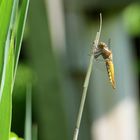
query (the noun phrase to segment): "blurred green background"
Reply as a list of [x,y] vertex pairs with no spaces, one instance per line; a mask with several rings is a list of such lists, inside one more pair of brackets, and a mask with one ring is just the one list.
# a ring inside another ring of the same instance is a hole
[[128,0],[122,1],[85,0],[31,0],[30,3],[28,16],[20,58],[13,95],[13,104],[12,131],[13,131],[20,136],[23,137],[24,133],[25,109],[26,89],[28,83],[32,83],[32,113],[33,125],[38,127],[38,140],[70,140],[72,139],[82,92],[83,84],[89,61],[89,55],[96,33],[99,28],[99,14],[102,13],[103,19],[103,24],[101,36],[101,41],[106,42],[107,44],[109,37],[111,40],[111,48],[114,58],[116,86],[116,90],[113,90],[109,82],[104,64],[96,63],[94,65],[87,98],[79,134],[79,140],[138,140],[138,101],[140,85],[140,3],[137,1]]

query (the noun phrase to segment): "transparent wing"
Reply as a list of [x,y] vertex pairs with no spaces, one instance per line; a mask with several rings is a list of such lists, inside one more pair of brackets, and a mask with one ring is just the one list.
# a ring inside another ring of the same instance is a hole
[[105,61],[101,55],[97,58],[94,58],[93,64],[94,62],[94,68],[98,70],[104,72],[102,71],[106,71],[105,68],[106,70]]

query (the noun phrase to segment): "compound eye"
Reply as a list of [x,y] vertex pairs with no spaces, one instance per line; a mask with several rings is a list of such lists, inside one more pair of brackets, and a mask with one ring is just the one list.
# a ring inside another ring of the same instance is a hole
[[104,42],[100,42],[98,46],[101,50],[102,49],[106,47],[106,44]]

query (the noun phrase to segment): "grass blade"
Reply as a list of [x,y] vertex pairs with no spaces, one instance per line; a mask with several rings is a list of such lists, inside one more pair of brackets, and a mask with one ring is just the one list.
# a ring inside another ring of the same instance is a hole
[[[93,58],[94,60],[93,52],[91,55],[89,64],[85,80],[83,87],[83,91],[80,105],[78,115],[75,129],[73,137],[73,140],[77,140],[78,138],[79,130],[81,122],[81,120],[83,112],[85,102],[87,94],[87,91],[89,83],[90,77],[92,71],[93,63]],[[102,25],[102,16],[100,13],[100,26],[99,30],[96,34],[95,41],[94,40],[95,44],[95,47],[97,47],[100,37]]]
[[8,57],[6,65],[6,72],[4,85],[2,97],[0,104],[0,140],[9,140],[9,137],[11,125],[11,118],[12,102],[12,86],[13,78],[14,62],[14,43],[12,40],[8,54]]
[[26,110],[25,125],[25,140],[32,140],[31,133],[32,135],[32,130],[31,132],[32,128],[32,110],[31,112],[32,108],[32,104],[31,106],[32,102],[32,98],[31,100],[32,96],[31,97],[32,92],[31,85],[29,85],[27,86],[26,101]]
[[[0,7],[0,76],[1,78],[2,76],[4,63],[4,59],[5,49],[7,47],[5,47],[8,36],[8,33],[10,28],[10,24],[12,12],[13,4],[13,0],[1,0]],[[0,100],[1,102],[2,93],[1,91],[0,94]],[[2,83],[2,79],[0,78],[0,82],[1,80],[0,84]]]
[[18,21],[17,26],[17,34],[16,38],[15,53],[15,66],[14,75],[14,79],[15,81],[15,77],[18,63],[20,53],[22,40],[23,39],[23,35],[25,26],[25,22],[26,22],[27,15],[29,4],[29,0],[23,0],[21,6],[19,13]]
[[[21,47],[21,43],[23,36],[23,32],[25,24],[26,15],[27,15],[28,4],[29,0],[23,0],[22,3],[19,16],[19,21],[17,25],[18,25],[16,31],[15,23],[18,6],[18,1],[20,0],[1,0],[0,3],[0,77],[2,77],[0,80],[1,80],[0,85],[0,140],[9,140],[10,130],[11,126],[12,100],[12,93],[16,71],[14,63],[16,62],[16,66],[17,68],[18,57],[19,57],[16,52],[16,56],[15,58],[15,52],[14,48],[18,51],[18,55],[20,50],[21,49],[17,49]],[[16,49],[15,47],[14,38],[15,40],[15,35],[17,35],[16,38]]]

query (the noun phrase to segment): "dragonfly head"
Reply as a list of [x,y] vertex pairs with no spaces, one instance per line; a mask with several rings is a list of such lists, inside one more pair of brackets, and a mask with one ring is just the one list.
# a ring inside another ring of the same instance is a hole
[[102,49],[107,48],[108,48],[106,44],[104,42],[100,42],[98,45],[98,48]]

